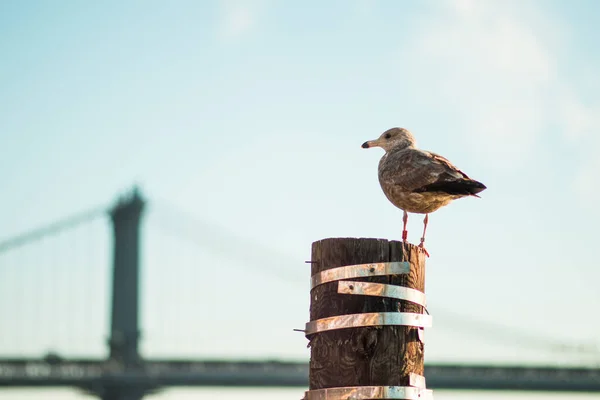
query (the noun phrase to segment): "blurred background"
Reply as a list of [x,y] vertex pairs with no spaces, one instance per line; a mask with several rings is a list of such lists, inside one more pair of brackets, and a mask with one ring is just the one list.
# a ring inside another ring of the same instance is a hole
[[[427,295],[435,326],[427,331],[426,364],[600,368],[599,267],[596,257],[600,163],[600,99],[599,4],[593,0],[543,0],[305,1],[259,0],[82,2],[82,1],[1,1],[0,7],[0,361],[50,358],[103,360],[109,356],[113,250],[113,230],[108,211],[136,185],[146,203],[140,223],[140,355],[149,359],[273,360],[306,362],[310,354],[303,334],[292,330],[308,321],[310,243],[328,237],[374,237],[400,240],[403,214],[386,200],[376,179],[381,149],[361,150],[360,144],[397,125],[412,130],[420,147],[440,153],[488,187],[480,199],[463,199],[431,215],[428,228]],[[304,388],[211,388],[167,389],[146,399],[232,398],[298,399]],[[75,387],[12,388],[0,386],[0,399],[92,399]],[[552,399],[550,393],[435,390],[436,399]],[[423,216],[409,216],[409,241],[419,243]],[[599,394],[572,394],[568,398],[592,399]]]

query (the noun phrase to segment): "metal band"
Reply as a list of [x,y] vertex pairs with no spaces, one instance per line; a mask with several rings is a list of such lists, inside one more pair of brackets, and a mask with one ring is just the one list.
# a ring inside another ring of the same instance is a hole
[[426,388],[426,380],[424,376],[413,373],[409,373],[409,386],[424,389]]
[[352,265],[329,269],[316,274],[311,277],[311,289],[324,283],[345,279],[375,276],[406,274],[410,273],[410,262],[385,262],[383,263],[375,263]]
[[379,313],[366,313],[342,315],[320,319],[308,322],[305,327],[305,335],[308,335],[320,332],[340,329],[361,327],[398,325],[402,326],[429,327],[432,325],[432,316],[424,314],[393,312],[383,312]]
[[426,306],[426,299],[425,294],[418,290],[401,286],[385,284],[365,282],[355,281],[340,281],[338,284],[338,293],[345,294],[375,296],[392,298],[404,300],[423,306]]
[[348,400],[371,399],[393,399],[416,400],[433,400],[433,391],[428,389],[423,389],[415,387],[393,386],[358,386],[356,387],[346,387],[322,389],[306,391],[304,400]]

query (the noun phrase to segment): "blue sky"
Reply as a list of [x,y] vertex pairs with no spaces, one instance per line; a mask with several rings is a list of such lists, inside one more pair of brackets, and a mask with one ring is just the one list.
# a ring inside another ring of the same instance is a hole
[[[165,236],[164,218],[155,206],[147,217],[144,250],[144,351],[148,354],[189,354],[236,357],[307,357],[306,339],[290,330],[302,327],[308,317],[308,260],[312,241],[335,236],[400,238],[402,213],[387,202],[378,185],[376,170],[381,151],[360,149],[360,144],[395,125],[412,129],[421,147],[445,155],[468,174],[489,186],[480,199],[463,199],[429,216],[427,293],[434,318],[426,355],[432,361],[554,362],[599,363],[599,353],[563,358],[561,354],[538,350],[509,335],[497,342],[463,322],[466,317],[561,342],[599,346],[600,324],[592,317],[600,300],[596,283],[600,278],[594,251],[600,214],[597,210],[600,138],[595,129],[600,123],[598,24],[600,5],[593,1],[411,1],[307,1],[301,5],[278,1],[140,1],[92,3],[62,0],[0,3],[0,162],[0,237],[8,237],[110,200],[137,181],[151,201],[165,201],[203,220],[202,248]],[[55,252],[53,244],[0,257],[0,273],[10,282],[38,279],[26,292],[5,283],[5,305],[16,295],[58,302],[63,308],[46,312],[28,300],[22,300],[49,328],[56,319],[90,334],[92,344],[102,350],[106,323],[108,248],[106,222],[99,221],[86,233],[77,233],[61,242],[64,249],[50,261],[41,251]],[[72,289],[75,275],[87,282],[71,295],[98,312],[96,319],[56,294]],[[409,240],[419,242],[422,216],[409,217]],[[183,340],[164,327],[186,327],[188,337]],[[68,352],[68,343],[41,343],[35,349],[53,347]],[[230,236],[242,238],[232,251],[226,247]],[[80,245],[77,259],[69,251],[76,240]],[[95,243],[89,252],[84,241],[91,236]],[[40,327],[34,317],[22,326]],[[243,338],[236,336],[240,325],[245,328]],[[226,293],[241,293],[237,301]],[[5,310],[3,318],[18,318]],[[75,314],[80,322],[67,322]]]

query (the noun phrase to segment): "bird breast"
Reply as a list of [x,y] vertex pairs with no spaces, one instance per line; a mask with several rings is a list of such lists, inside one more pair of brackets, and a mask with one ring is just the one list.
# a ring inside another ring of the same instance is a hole
[[436,193],[414,193],[404,191],[396,185],[387,184],[384,182],[380,182],[382,190],[387,198],[394,206],[411,213],[426,214],[431,213],[448,204],[453,200],[462,196],[452,196]]

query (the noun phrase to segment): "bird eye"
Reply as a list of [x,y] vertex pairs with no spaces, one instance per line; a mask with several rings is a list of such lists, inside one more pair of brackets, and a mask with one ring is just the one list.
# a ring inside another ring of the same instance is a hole
[[388,133],[384,135],[384,138],[387,139],[391,138],[391,134]]

